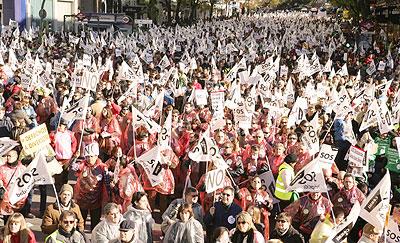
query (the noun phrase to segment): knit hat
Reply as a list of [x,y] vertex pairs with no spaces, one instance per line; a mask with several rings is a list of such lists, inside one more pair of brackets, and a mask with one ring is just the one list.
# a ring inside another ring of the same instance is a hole
[[68,184],[65,184],[61,187],[60,194],[64,192],[64,191],[68,191],[71,192],[72,196],[73,194],[73,188],[72,186]]
[[291,164],[291,163],[295,163],[297,159],[297,156],[295,154],[291,153],[292,154],[288,154],[284,159],[284,162]]

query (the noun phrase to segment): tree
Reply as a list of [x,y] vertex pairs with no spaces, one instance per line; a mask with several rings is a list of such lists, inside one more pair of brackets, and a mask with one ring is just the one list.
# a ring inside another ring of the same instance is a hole
[[371,0],[331,0],[332,4],[339,7],[348,9],[349,10],[351,15],[355,20],[359,20],[360,18],[365,19],[369,19],[371,16],[371,12],[370,8]]

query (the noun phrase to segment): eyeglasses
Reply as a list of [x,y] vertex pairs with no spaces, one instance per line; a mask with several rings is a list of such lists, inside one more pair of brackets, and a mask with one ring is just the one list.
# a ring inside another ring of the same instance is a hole
[[225,196],[230,197],[232,195],[227,193],[222,193],[222,196]]
[[262,136],[256,136],[256,138],[262,138]]
[[286,223],[288,221],[282,220],[278,220],[275,222],[280,223]]
[[237,224],[239,225],[243,225],[248,223],[244,221],[243,221],[238,221]]
[[226,123],[226,125],[232,125],[232,123]]
[[226,146],[228,147],[225,147],[225,149],[229,149],[233,147],[230,146]]
[[290,137],[287,139],[292,140],[297,140],[297,138],[295,137]]
[[63,223],[66,224],[74,224],[75,222],[75,220],[70,221],[64,220]]

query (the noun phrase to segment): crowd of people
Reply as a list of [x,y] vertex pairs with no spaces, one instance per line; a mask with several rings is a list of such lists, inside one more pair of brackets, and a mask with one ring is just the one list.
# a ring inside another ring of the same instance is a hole
[[[0,242],[36,242],[35,235],[27,226],[25,218],[35,217],[31,212],[33,189],[14,204],[10,194],[25,178],[27,166],[41,153],[46,153],[46,162],[53,177],[57,202],[47,203],[48,186],[40,184],[40,207],[36,216],[42,218],[41,232],[46,235],[45,242],[152,242],[160,240],[167,243],[238,242],[282,242],[286,243],[325,242],[395,242],[387,222],[382,230],[374,221],[359,217],[340,240],[332,241],[342,223],[348,221],[356,204],[362,204],[389,170],[391,195],[389,212],[386,221],[400,224],[399,154],[397,142],[399,123],[400,41],[390,41],[385,32],[376,29],[374,34],[356,25],[354,33],[343,33],[338,19],[293,12],[278,12],[222,21],[201,22],[189,27],[153,27],[127,35],[112,29],[74,33],[41,33],[33,27],[22,31],[14,24],[2,28],[0,46],[0,76],[3,82],[0,88],[0,128],[2,164],[0,168],[0,210],[4,223]],[[291,190],[314,161],[319,164],[327,190]],[[45,125],[50,143],[34,153],[29,152],[24,134]],[[336,152],[327,167],[319,160],[324,144]],[[353,151],[362,151],[362,164],[355,163]],[[161,238],[156,232],[156,223],[161,225]],[[37,176],[34,169],[30,177]]]

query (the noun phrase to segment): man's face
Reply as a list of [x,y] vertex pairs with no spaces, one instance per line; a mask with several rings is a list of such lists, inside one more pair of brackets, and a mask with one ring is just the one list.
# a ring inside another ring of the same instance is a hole
[[256,137],[256,141],[257,143],[261,143],[264,138],[264,135],[262,131],[258,131],[255,136]]
[[62,204],[64,205],[68,205],[72,198],[72,193],[69,191],[63,191],[60,195],[60,199]]
[[319,192],[311,192],[310,194],[310,198],[314,200],[318,200],[321,196],[321,193]]
[[226,205],[230,205],[233,201],[234,197],[234,195],[233,191],[229,190],[224,190],[222,194],[222,203]]
[[134,235],[135,231],[134,229],[131,229],[127,231],[120,231],[120,234],[121,242],[131,242],[132,239]]
[[354,184],[354,181],[352,177],[345,177],[344,179],[344,183],[343,181],[345,189],[349,190],[353,188]]
[[74,217],[72,216],[68,216],[64,218],[60,223],[61,228],[67,232],[71,232],[76,225],[76,221]]
[[112,210],[107,213],[106,217],[107,221],[113,223],[113,224],[117,224],[119,221],[121,217],[121,215],[118,209],[117,208],[113,208]]

